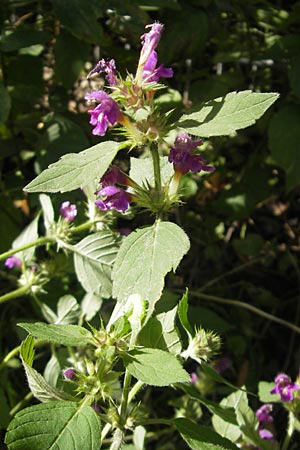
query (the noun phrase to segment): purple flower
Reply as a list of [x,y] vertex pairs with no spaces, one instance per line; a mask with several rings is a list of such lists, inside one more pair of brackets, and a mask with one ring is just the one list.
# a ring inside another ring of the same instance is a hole
[[99,210],[110,210],[114,209],[120,212],[125,212],[129,207],[131,196],[125,191],[115,186],[106,186],[96,193],[103,198],[95,201],[95,204]]
[[166,68],[162,65],[161,65],[157,68],[156,69],[157,61],[157,54],[155,50],[153,50],[149,56],[143,68],[143,79],[148,82],[158,82],[160,77],[165,78],[171,78],[173,75],[173,70],[170,68]]
[[146,26],[146,28],[150,28],[150,31],[141,36],[143,46],[142,46],[139,63],[139,67],[140,65],[144,66],[151,54],[156,48],[159,42],[162,33],[163,27],[163,25],[157,22],[156,23],[150,24]]
[[185,175],[190,169],[193,172],[197,172],[204,171],[211,172],[215,170],[214,166],[209,166],[205,165],[206,161],[201,155],[191,153],[200,145],[202,145],[203,141],[202,139],[192,141],[191,137],[187,133],[183,132],[177,136],[175,140],[174,147],[171,147],[170,153],[168,158],[169,162],[173,163],[175,171]]
[[95,127],[92,132],[95,135],[101,136],[105,135],[107,128],[114,125],[121,120],[122,116],[117,103],[107,94],[103,91],[94,91],[86,95],[85,99],[89,101],[94,100],[100,103],[93,109],[87,111],[91,116],[90,120],[90,124]]
[[114,59],[109,60],[105,61],[102,57],[101,61],[100,59],[94,69],[92,69],[88,75],[88,78],[94,74],[99,73],[97,74],[104,73],[105,73],[106,78],[110,86],[114,86],[118,84],[119,82],[118,78],[117,77],[116,67]]
[[262,423],[269,423],[273,422],[273,418],[271,415],[272,409],[273,409],[271,404],[263,404],[256,412],[256,416],[259,422]]
[[198,378],[197,374],[194,372],[192,374],[191,372],[190,378],[190,382],[191,384],[195,384],[197,382]]
[[117,184],[126,185],[126,181],[127,179],[126,175],[121,172],[116,166],[111,166],[102,177],[99,183],[103,186],[102,187],[113,185]]
[[271,394],[279,394],[281,398],[281,401],[286,402],[292,401],[294,398],[293,391],[295,391],[300,390],[300,386],[294,383],[292,383],[290,378],[288,375],[281,373],[275,378],[275,387],[271,390]]
[[17,257],[13,255],[13,256],[8,257],[5,261],[4,266],[10,269],[11,269],[16,266],[21,267],[22,265],[22,261]]
[[259,432],[259,436],[263,439],[270,440],[268,439],[273,439],[274,437],[273,433],[269,430],[265,429],[259,429],[258,432]]
[[72,380],[76,379],[77,372],[76,371],[74,368],[70,367],[71,368],[68,368],[63,371],[63,375],[66,380]]
[[75,204],[70,204],[70,202],[68,201],[64,201],[66,202],[63,202],[60,208],[60,213],[65,220],[69,222],[73,221],[75,218],[77,214],[77,208]]

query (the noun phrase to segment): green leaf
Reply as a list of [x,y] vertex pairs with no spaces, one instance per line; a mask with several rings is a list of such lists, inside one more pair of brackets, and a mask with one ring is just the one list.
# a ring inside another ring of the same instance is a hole
[[[233,424],[228,422],[225,418],[219,415],[215,414],[212,418],[212,423],[215,429],[220,435],[229,439],[234,442],[235,442],[240,438],[242,433],[237,423]],[[220,404],[225,407],[233,407],[235,411],[239,408],[239,404],[244,398],[244,393],[241,391],[236,391],[231,394],[227,397],[223,399]]]
[[89,54],[90,46],[81,40],[78,39],[64,29],[60,29],[60,32],[56,39],[54,46],[54,53],[56,65],[55,66],[55,76],[56,80],[61,82],[66,89],[71,89],[74,83],[78,78],[86,62],[89,58]]
[[104,45],[107,44],[107,40],[97,19],[101,16],[102,10],[101,2],[97,0],[89,0],[88,9],[87,7],[86,0],[53,0],[53,5],[55,14],[68,31],[69,31],[80,40],[86,41],[92,44]]
[[270,123],[269,130],[269,144],[272,156],[274,158],[275,162],[285,169],[287,180],[287,189],[289,190],[299,185],[299,177],[300,165],[298,151],[300,139],[300,129],[299,125],[300,117],[300,105],[289,105],[281,109],[274,115]]
[[183,438],[190,448],[194,450],[235,450],[239,449],[231,441],[221,436],[210,428],[197,424],[187,419],[183,418],[179,418],[172,421]]
[[259,398],[262,403],[278,402],[282,401],[279,394],[271,394],[270,391],[274,388],[275,384],[276,383],[272,382],[261,381],[258,385],[258,392]]
[[189,322],[188,315],[188,290],[186,290],[186,291],[183,295],[180,301],[178,309],[178,315],[181,324],[191,339],[193,337],[195,333],[193,331]]
[[24,367],[29,387],[32,393],[36,398],[42,402],[65,400],[70,397],[62,391],[60,391],[54,387],[47,383],[43,376],[36,371],[32,366],[34,355],[34,338],[29,335],[21,345],[20,352],[22,363]]
[[74,259],[75,269],[78,279],[82,285],[86,292],[90,292],[107,298],[111,296],[112,289],[111,272],[119,247],[116,235],[106,230],[104,230],[88,236],[74,246],[77,250],[74,254]]
[[59,299],[57,306],[57,318],[55,322],[57,324],[70,324],[78,319],[79,313],[79,303],[78,305],[76,298],[71,295],[65,295]]
[[0,124],[1,124],[5,123],[8,118],[10,112],[11,106],[11,99],[9,94],[3,83],[0,83]]
[[52,204],[51,198],[48,195],[44,194],[40,194],[39,196],[39,200],[41,204],[43,212],[44,226],[45,224],[46,231],[50,229],[54,222],[54,210]]
[[50,41],[50,36],[48,32],[29,29],[18,29],[15,31],[2,37],[0,41],[0,51],[7,52],[15,51],[23,48],[32,46],[38,44],[45,44],[49,39]]
[[[38,239],[38,228],[39,214],[33,220],[21,233],[17,238],[13,241],[12,246],[13,249],[17,249],[17,248],[25,245]],[[33,261],[35,250],[34,246],[22,251],[14,255],[22,259],[29,264]]]
[[175,271],[180,261],[189,248],[189,240],[183,230],[174,223],[157,221],[154,225],[140,229],[130,234],[123,242],[120,248],[113,270],[113,296],[117,298],[119,302],[126,303],[129,295],[134,294],[138,294],[149,303],[148,318],[154,309],[155,302],[160,298],[164,285],[164,276],[172,269]]
[[101,296],[96,295],[92,294],[94,293],[88,292],[84,297],[81,303],[82,314],[84,318],[86,321],[90,321],[96,314],[100,309],[102,305],[103,300]]
[[280,94],[274,93],[256,93],[249,90],[238,92],[231,92],[224,97],[220,97],[205,103],[200,110],[189,114],[184,114],[180,119],[178,123],[179,127],[194,135],[204,137],[229,135],[233,133],[237,130],[245,128],[255,123],[276,100]]
[[[138,158],[130,157],[130,171],[129,175],[134,181],[140,185],[147,185],[147,181],[152,187],[155,184],[152,158]],[[165,184],[169,182],[174,173],[173,165],[168,162],[168,157],[160,157],[160,161],[161,175],[162,183]]]
[[[203,405],[212,413],[221,418],[228,423],[228,425],[232,424],[237,426],[237,422],[234,408],[224,403],[219,404],[207,399],[200,395],[199,391],[192,385],[181,385],[180,388],[191,397],[197,399]],[[223,436],[224,436],[217,428],[216,431]],[[227,435],[226,437],[230,438]]]
[[84,186],[95,179],[100,179],[105,172],[118,151],[118,143],[111,141],[106,141],[89,148],[77,154],[71,153],[64,155],[57,163],[52,164],[23,189],[28,192],[67,192]]
[[249,442],[258,447],[262,450],[273,450],[277,447],[272,443],[268,442],[268,441],[261,438],[258,433],[258,420],[253,410],[249,407],[246,393],[244,391],[240,391],[240,396],[241,398],[239,402],[238,407],[236,410],[236,414],[239,427],[243,434],[244,439]]
[[48,324],[40,322],[34,323],[20,323],[17,325],[24,329],[37,338],[47,340],[54,343],[63,345],[68,346],[84,346],[93,342],[93,337],[90,331],[82,327],[75,325]]
[[[155,315],[150,318],[139,334],[138,339],[138,344],[144,347],[147,347],[161,349],[177,355],[181,352],[181,345],[180,338],[175,326],[175,321],[177,313],[177,305],[171,309],[159,313],[155,311]],[[162,298],[159,304],[163,304],[163,300]]]
[[167,352],[157,349],[143,348],[145,349],[140,349],[131,351],[124,356],[124,365],[132,376],[146,384],[157,386],[167,386],[171,384],[185,382],[189,382],[190,378],[189,374],[184,370],[175,356]]
[[100,445],[100,437],[101,428],[99,418],[93,409],[88,406],[80,406],[74,402],[59,401],[35,405],[24,409],[18,413],[9,425],[5,440],[9,450],[98,450]]

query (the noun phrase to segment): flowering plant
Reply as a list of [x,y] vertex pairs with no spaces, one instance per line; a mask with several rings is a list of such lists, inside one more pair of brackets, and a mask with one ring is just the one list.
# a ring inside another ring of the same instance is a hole
[[[20,346],[20,355],[32,395],[41,402],[18,413],[10,424],[6,438],[8,449],[73,448],[95,450],[101,447],[116,450],[126,448],[125,441],[130,438],[137,449],[144,448],[149,427],[159,425],[169,432],[176,430],[191,449],[208,448],[236,449],[235,443],[269,449],[268,434],[260,425],[271,421],[267,411],[256,416],[249,406],[245,390],[235,391],[230,400],[240,398],[235,412],[232,402],[220,405],[202,397],[200,386],[202,376],[215,382],[225,381],[215,368],[208,363],[220,348],[220,338],[215,333],[191,327],[188,315],[188,293],[170,304],[165,286],[165,276],[176,269],[190,246],[189,238],[181,227],[169,220],[171,213],[181,205],[183,195],[182,180],[187,173],[212,172],[216,169],[201,153],[204,138],[229,135],[256,122],[278,97],[275,93],[235,92],[206,103],[198,110],[185,113],[174,123],[172,111],[162,112],[155,94],[165,87],[159,81],[173,76],[173,70],[158,63],[157,49],[163,29],[162,23],[152,23],[142,37],[142,46],[136,73],[123,76],[117,72],[115,61],[101,59],[89,75],[90,79],[104,75],[108,85],[86,94],[93,135],[103,137],[109,132],[116,132],[115,140],[104,141],[77,154],[67,154],[39,174],[25,189],[29,193],[39,192],[45,233],[39,237],[39,215],[13,244],[12,249],[2,255],[7,268],[21,271],[18,290],[2,297],[2,302],[26,294],[31,295],[41,310],[46,322],[18,324],[28,335]],[[138,397],[145,386],[164,387],[170,386],[186,395],[190,400],[199,402],[214,414],[213,423],[215,431],[207,426],[198,426],[190,418],[174,417],[169,419],[149,417]],[[40,300],[39,295],[44,295],[51,269],[34,254],[39,246],[73,255],[75,274],[86,293],[80,305],[72,295],[59,298],[56,313]],[[51,198],[44,193],[67,192],[81,188],[86,196],[88,221],[76,226],[77,207],[68,200],[61,205],[60,216],[56,222]],[[140,211],[147,212],[151,224],[132,231],[125,237],[115,231],[119,217],[127,218]],[[52,355],[43,376],[33,367],[35,348],[51,345]],[[130,157],[130,167],[119,167],[116,156],[124,149],[137,152],[140,158]],[[224,420],[240,430],[234,438],[221,430]],[[188,372],[186,362],[192,360],[198,364],[202,375]],[[298,388],[290,384],[279,388],[288,396]],[[77,233],[87,231],[87,236],[75,242]],[[100,318],[97,327],[90,322],[99,312]]]

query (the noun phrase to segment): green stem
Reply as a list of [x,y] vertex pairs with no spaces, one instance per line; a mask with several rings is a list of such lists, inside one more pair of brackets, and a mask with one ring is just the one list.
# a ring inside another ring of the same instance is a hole
[[24,286],[20,288],[19,288],[1,296],[0,297],[0,304],[1,304],[12,299],[25,295],[29,292],[29,286]]
[[8,250],[10,251],[5,252],[0,255],[0,261],[9,257],[10,256],[14,255],[14,254],[28,249],[32,247],[37,246],[44,245],[48,243],[56,241],[55,240],[55,239],[51,237],[41,237],[36,240],[24,245],[14,249]]
[[127,418],[127,411],[129,395],[129,390],[131,382],[131,376],[127,369],[126,368],[124,379],[122,397],[120,411],[120,425],[123,429],[124,428]]
[[[0,365],[0,370],[4,368],[12,358],[13,358],[19,354],[21,348],[21,344],[10,351],[4,358],[1,362]],[[49,342],[48,341],[43,339],[39,339],[35,340],[35,346],[36,348],[45,344]]]
[[33,396],[32,392],[29,392],[26,396],[11,409],[9,413],[10,417],[12,417],[28,403],[33,397]]
[[[258,315],[269,320],[280,324],[291,329],[300,335],[300,328],[293,324],[261,310],[249,304],[244,302],[231,299],[227,299],[211,295],[196,291],[189,291],[189,294],[197,298],[201,298],[205,300],[212,301],[218,303],[226,304],[246,309],[253,313]],[[184,292],[181,289],[180,292]]]
[[282,450],[287,450],[289,444],[293,434],[295,427],[295,417],[294,415],[290,410],[289,415],[289,420],[288,425],[287,432],[282,448]]
[[132,388],[129,393],[128,398],[128,403],[129,405],[138,392],[144,385],[145,384],[141,381],[137,381],[137,382]]
[[156,145],[152,145],[150,151],[151,149],[151,153],[153,165],[154,174],[155,184],[155,188],[158,194],[162,193],[161,192],[162,185],[161,180],[160,161],[159,156],[158,149]]

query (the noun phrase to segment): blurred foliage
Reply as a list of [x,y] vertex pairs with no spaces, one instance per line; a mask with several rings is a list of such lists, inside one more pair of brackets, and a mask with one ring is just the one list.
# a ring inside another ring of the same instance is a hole
[[[1,178],[0,183],[1,209],[0,213],[1,251],[9,249],[12,241],[35,215],[37,208],[37,197],[25,194],[22,189],[34,176],[65,153],[78,152],[99,141],[92,136],[84,101],[84,94],[93,88],[93,81],[87,82],[86,75],[100,57],[114,58],[121,73],[134,70],[145,25],[157,19],[165,24],[166,31],[158,48],[159,62],[173,67],[175,75],[159,101],[180,107],[184,113],[192,106],[235,90],[251,89],[258,92],[280,92],[280,98],[275,105],[255,126],[239,132],[231,138],[214,138],[205,143],[206,154],[218,169],[208,177],[186,176],[183,185],[186,195],[184,207],[173,216],[191,237],[192,249],[182,265],[179,276],[169,278],[169,287],[184,289],[188,284],[196,321],[215,330],[223,335],[223,354],[232,360],[232,366],[228,373],[239,386],[246,382],[250,389],[255,390],[259,379],[271,380],[279,371],[288,371],[293,377],[298,369],[300,354],[292,331],[244,309],[192,297],[197,290],[219,297],[240,300],[299,325],[300,314],[299,225],[300,199],[299,191],[300,151],[300,1],[260,0],[110,0],[3,0],[0,5],[0,160]],[[16,322],[42,318],[35,304],[20,300],[1,306],[1,359],[18,344],[22,332],[16,326]],[[59,297],[68,292],[80,297],[84,294],[73,280],[71,262],[59,253],[51,262],[52,281],[46,301],[52,307]],[[7,411],[26,395],[24,376],[15,358],[9,368],[1,373],[5,394],[1,390],[0,395]],[[14,274],[6,271],[2,265],[1,293],[6,292],[16,284]],[[78,203],[83,200],[80,192],[75,192],[67,198]],[[162,398],[153,401],[153,408],[161,409],[165,404]],[[54,195],[54,203],[57,207],[66,196]],[[142,216],[136,219],[141,225]]]

